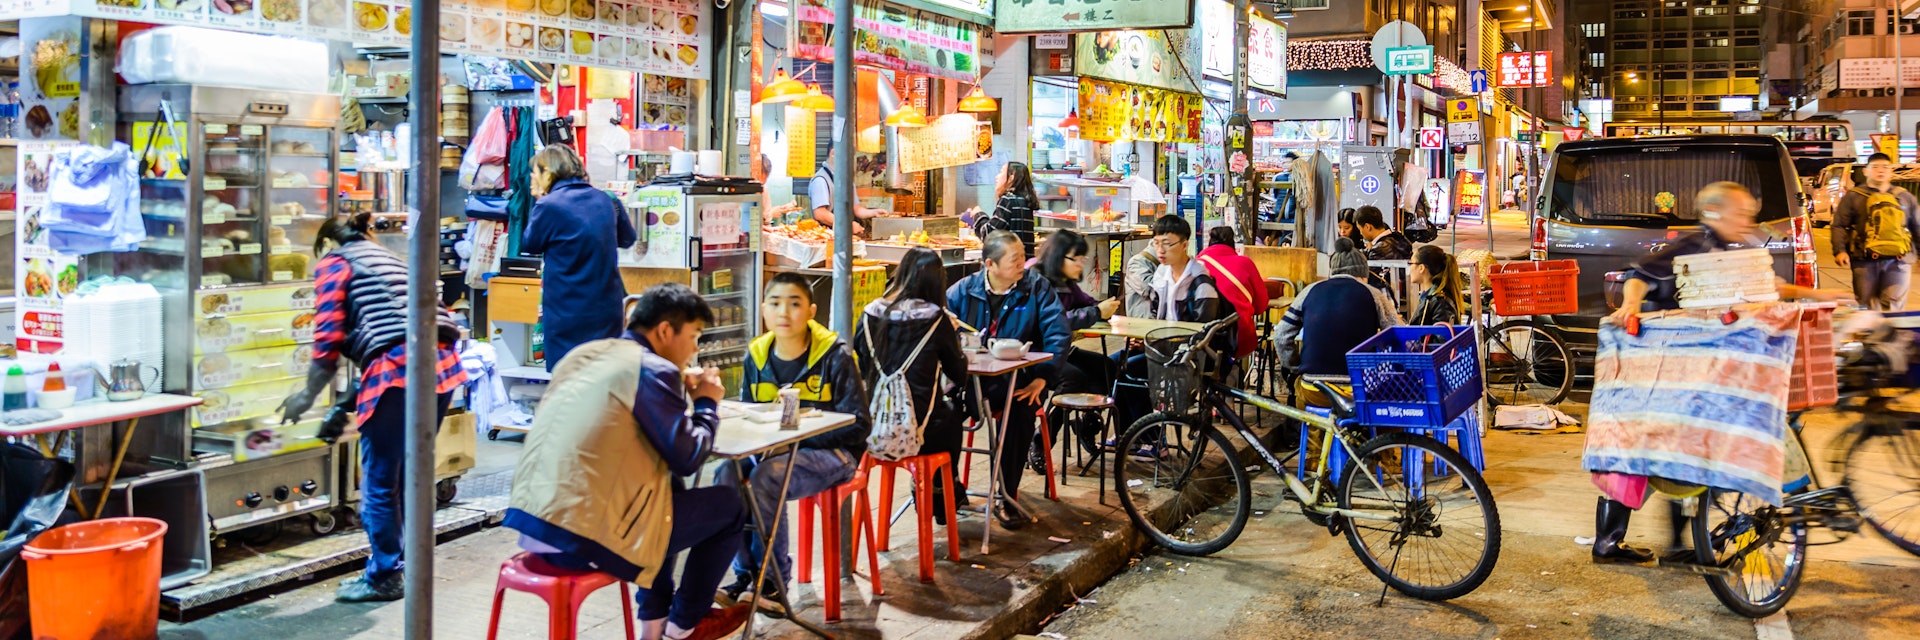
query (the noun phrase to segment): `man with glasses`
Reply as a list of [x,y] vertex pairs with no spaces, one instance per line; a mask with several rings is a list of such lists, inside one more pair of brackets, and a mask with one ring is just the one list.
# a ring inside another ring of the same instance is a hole
[[[1153,274],[1148,291],[1150,318],[1158,320],[1203,323],[1221,319],[1232,307],[1223,301],[1212,276],[1205,267],[1191,256],[1192,227],[1183,219],[1174,215],[1165,215],[1154,221],[1152,247],[1161,264]],[[1123,429],[1151,411],[1150,399],[1146,393],[1124,393],[1119,396],[1120,424]],[[1145,354],[1134,353],[1125,358],[1124,373],[1129,383],[1144,386],[1149,374]],[[1138,457],[1155,455],[1155,451],[1132,452]]]

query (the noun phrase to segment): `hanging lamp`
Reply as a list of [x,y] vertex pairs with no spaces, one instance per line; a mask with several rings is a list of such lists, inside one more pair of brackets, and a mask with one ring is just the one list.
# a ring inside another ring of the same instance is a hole
[[884,124],[899,128],[906,128],[925,127],[929,123],[924,115],[917,107],[910,105],[904,105],[886,118]]
[[817,112],[831,112],[835,110],[835,103],[832,97],[824,95],[819,83],[812,83],[808,85],[807,95],[793,102],[793,106],[799,108]]
[[777,69],[772,81],[762,88],[760,101],[756,104],[783,103],[790,102],[803,97],[807,95],[807,87],[800,82],[791,78],[784,69]]
[[958,102],[957,108],[958,112],[973,113],[990,113],[998,110],[997,101],[984,93],[980,86],[975,85],[969,93]]
[[1063,129],[1072,129],[1077,130],[1080,125],[1080,121],[1077,115],[1077,108],[1070,110],[1069,114],[1058,123],[1057,127]]

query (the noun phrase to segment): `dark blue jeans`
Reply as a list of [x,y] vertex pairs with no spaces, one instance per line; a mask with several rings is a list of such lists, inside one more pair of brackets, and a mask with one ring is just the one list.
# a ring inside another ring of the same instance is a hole
[[[366,571],[369,580],[381,579],[403,569],[402,522],[399,503],[405,468],[406,426],[405,389],[396,388],[385,391],[376,402],[375,410],[359,429],[362,477],[360,515],[371,545]],[[437,399],[434,430],[448,409],[451,394],[440,394]]]
[[[775,518],[781,486],[790,466],[793,474],[786,497],[792,501],[822,493],[848,481],[856,474],[859,458],[851,453],[836,449],[800,449],[795,456],[781,454],[758,460],[738,461],[739,471],[744,473],[759,508],[761,521],[773,529],[773,557],[781,577],[787,580],[794,579],[785,517]],[[759,534],[745,534],[744,544],[732,565],[737,580],[744,585],[751,585],[752,576],[759,572],[766,549]],[[723,467],[717,474],[720,485],[738,488],[735,469]],[[792,514],[794,507],[780,510],[783,516]],[[802,540],[801,544],[812,544],[811,540]]]
[[[728,486],[711,486],[691,489],[676,489],[673,493],[672,527],[665,558],[651,586],[637,589],[635,597],[638,606],[637,617],[642,620],[665,619],[682,628],[693,628],[712,610],[714,595],[740,547],[747,516],[737,488]],[[559,569],[594,571],[589,563],[563,553],[541,554],[541,559]],[[677,588],[673,576],[678,554],[687,550],[686,565]]]

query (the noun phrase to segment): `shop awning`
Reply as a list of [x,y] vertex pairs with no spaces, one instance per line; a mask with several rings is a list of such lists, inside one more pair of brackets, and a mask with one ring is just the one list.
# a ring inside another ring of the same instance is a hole
[[[580,65],[673,77],[707,79],[711,62],[712,3],[701,0],[651,0],[647,3],[597,0],[442,0],[441,51],[448,54],[465,53],[555,64]],[[244,11],[230,12],[207,0],[150,0],[129,8],[88,0],[54,0],[30,3],[0,2],[0,20],[61,16],[75,16],[168,25],[200,26],[232,31],[333,40],[365,46],[408,46],[415,25],[406,4],[378,4],[345,0],[270,1],[249,3]],[[966,0],[928,0],[955,4]]]

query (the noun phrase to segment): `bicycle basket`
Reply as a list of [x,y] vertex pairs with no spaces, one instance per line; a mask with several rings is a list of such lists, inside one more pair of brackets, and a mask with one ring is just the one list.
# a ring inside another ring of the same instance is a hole
[[1200,353],[1188,361],[1177,365],[1173,363],[1189,347],[1196,345],[1197,332],[1187,328],[1169,327],[1150,331],[1145,340],[1145,353],[1148,366],[1148,391],[1155,411],[1181,415],[1192,410],[1200,380]]

